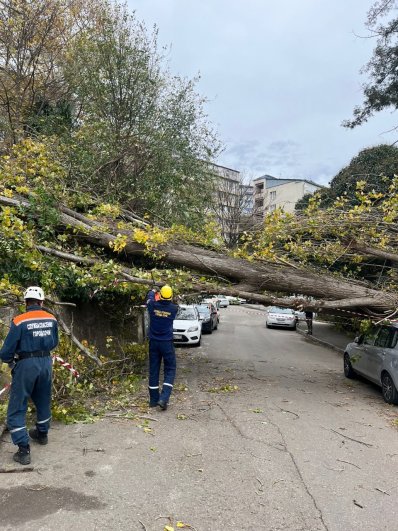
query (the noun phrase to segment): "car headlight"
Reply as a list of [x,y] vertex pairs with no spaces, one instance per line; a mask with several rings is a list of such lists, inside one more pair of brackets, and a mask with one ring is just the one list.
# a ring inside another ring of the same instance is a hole
[[187,332],[194,332],[198,330],[198,326],[195,326],[188,328]]

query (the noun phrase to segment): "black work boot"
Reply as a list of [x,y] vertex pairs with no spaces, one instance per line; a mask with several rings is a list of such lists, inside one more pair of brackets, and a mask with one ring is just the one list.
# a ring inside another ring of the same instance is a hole
[[19,445],[19,449],[18,450],[13,456],[14,461],[18,462],[22,465],[29,465],[31,462],[30,449],[30,445],[24,446]]
[[47,434],[42,433],[37,430],[37,428],[33,428],[29,430],[29,434],[30,438],[39,444],[43,445],[47,445],[48,443],[48,438]]
[[166,410],[168,406],[167,402],[166,402],[163,400],[159,400],[157,405],[163,410]]

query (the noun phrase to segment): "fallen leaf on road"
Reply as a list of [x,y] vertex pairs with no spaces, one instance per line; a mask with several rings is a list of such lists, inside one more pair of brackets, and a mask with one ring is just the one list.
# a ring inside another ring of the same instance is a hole
[[174,531],[174,527],[169,526],[165,526],[164,529],[164,531]]

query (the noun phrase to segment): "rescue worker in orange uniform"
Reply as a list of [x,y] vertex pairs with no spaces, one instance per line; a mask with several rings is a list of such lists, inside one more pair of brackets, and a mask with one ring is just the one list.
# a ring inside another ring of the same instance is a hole
[[[29,437],[40,444],[45,445],[48,441],[47,434],[50,426],[51,414],[52,364],[50,353],[58,344],[58,325],[55,317],[42,309],[44,293],[41,287],[31,286],[24,293],[26,312],[16,317],[12,321],[9,332],[0,351],[0,360],[12,368],[12,380],[7,415],[7,425],[11,435],[13,443],[18,446],[18,451],[13,457],[15,461],[23,465],[27,465],[31,463]],[[26,427],[26,415],[29,397],[36,407],[37,420],[36,427],[28,431]]]

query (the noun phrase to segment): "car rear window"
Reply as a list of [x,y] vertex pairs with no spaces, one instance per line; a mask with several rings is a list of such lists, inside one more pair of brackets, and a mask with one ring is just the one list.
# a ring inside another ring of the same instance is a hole
[[271,313],[289,314],[293,314],[294,313],[292,309],[287,308],[271,307],[269,311]]

